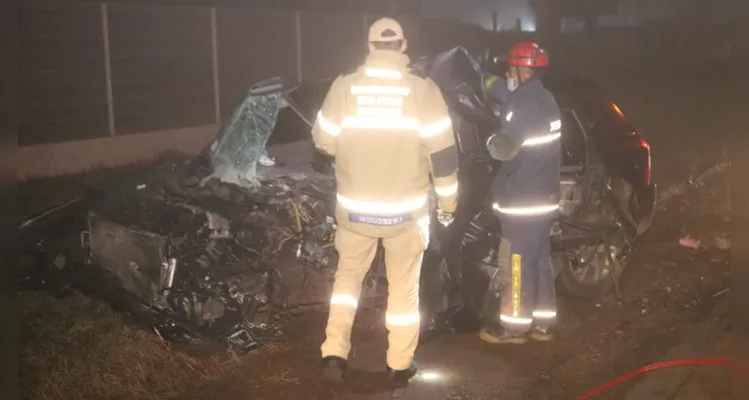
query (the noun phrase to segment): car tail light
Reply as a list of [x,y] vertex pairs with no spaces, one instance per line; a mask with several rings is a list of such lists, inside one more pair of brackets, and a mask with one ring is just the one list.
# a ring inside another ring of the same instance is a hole
[[647,157],[647,162],[644,179],[646,185],[650,185],[651,181],[651,175],[652,171],[651,162],[651,157],[650,146],[648,142],[642,137],[640,137],[640,146],[645,150]]

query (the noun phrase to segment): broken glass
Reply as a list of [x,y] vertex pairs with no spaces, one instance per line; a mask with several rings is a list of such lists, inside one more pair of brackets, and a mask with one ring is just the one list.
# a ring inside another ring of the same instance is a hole
[[250,186],[256,181],[257,163],[265,153],[265,146],[274,128],[279,110],[281,106],[283,84],[281,78],[271,78],[257,83],[250,88],[246,97],[235,109],[230,117],[222,127],[216,140],[211,147],[210,155],[213,168],[213,176],[218,178],[222,181],[243,186]]

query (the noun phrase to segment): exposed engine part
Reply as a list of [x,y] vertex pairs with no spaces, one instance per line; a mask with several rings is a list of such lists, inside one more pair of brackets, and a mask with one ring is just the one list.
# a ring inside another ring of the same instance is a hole
[[337,264],[338,256],[334,246],[334,238],[336,225],[329,220],[305,229],[300,242],[297,247],[296,254],[297,259],[301,261],[305,264],[317,270],[329,268],[334,269]]
[[160,282],[161,284],[161,288],[166,289],[171,288],[173,283],[177,262],[175,258],[171,258],[166,262],[162,263],[162,268],[161,273],[162,271]]

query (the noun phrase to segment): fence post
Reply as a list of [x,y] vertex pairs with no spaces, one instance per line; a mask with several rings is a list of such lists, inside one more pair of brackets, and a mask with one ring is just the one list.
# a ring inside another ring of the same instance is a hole
[[116,135],[114,120],[113,97],[111,73],[110,46],[109,40],[108,17],[107,3],[102,3],[100,6],[102,29],[104,60],[107,106],[109,135],[112,136]]
[[214,95],[215,111],[216,125],[221,123],[220,87],[219,72],[218,50],[217,35],[217,25],[216,8],[212,7],[210,10],[212,44],[213,84],[214,82]]
[[303,70],[302,57],[303,53],[302,40],[302,34],[301,13],[300,9],[295,11],[296,33],[296,41],[297,75],[298,83],[301,83],[303,78]]

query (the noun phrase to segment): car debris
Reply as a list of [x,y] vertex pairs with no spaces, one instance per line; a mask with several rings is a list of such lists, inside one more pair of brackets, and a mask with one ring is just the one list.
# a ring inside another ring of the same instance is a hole
[[681,246],[695,249],[699,249],[701,247],[700,245],[700,241],[688,235],[688,236],[679,239],[679,243]]
[[730,250],[731,248],[731,244],[732,242],[730,237],[726,235],[722,236],[717,236],[715,239],[715,246],[722,250]]
[[[277,77],[254,84],[210,145],[195,157],[180,163],[168,163],[90,190],[84,195],[20,223],[20,245],[30,260],[22,265],[19,279],[23,285],[65,293],[73,288],[102,297],[141,318],[164,340],[194,343],[217,341],[239,350],[249,350],[283,335],[292,310],[306,304],[326,303],[338,260],[334,245],[336,192],[332,160],[315,152],[308,133],[331,78],[288,87]],[[569,292],[592,299],[615,287],[632,242],[648,228],[655,212],[656,188],[650,181],[650,146],[616,110],[615,104],[589,79],[549,74],[544,81],[558,100],[563,113],[563,169],[561,215],[551,231],[554,273]],[[500,228],[487,205],[488,184],[499,166],[482,145],[494,127],[500,104],[493,103],[483,92],[483,72],[477,61],[463,48],[458,47],[413,63],[412,72],[433,79],[444,93],[452,118],[459,152],[461,191],[454,222],[448,228],[432,222],[432,237],[422,265],[421,301],[425,331],[450,325],[462,311],[479,318],[486,284],[495,270]],[[362,303],[383,304],[387,291],[380,252],[365,280]]]

